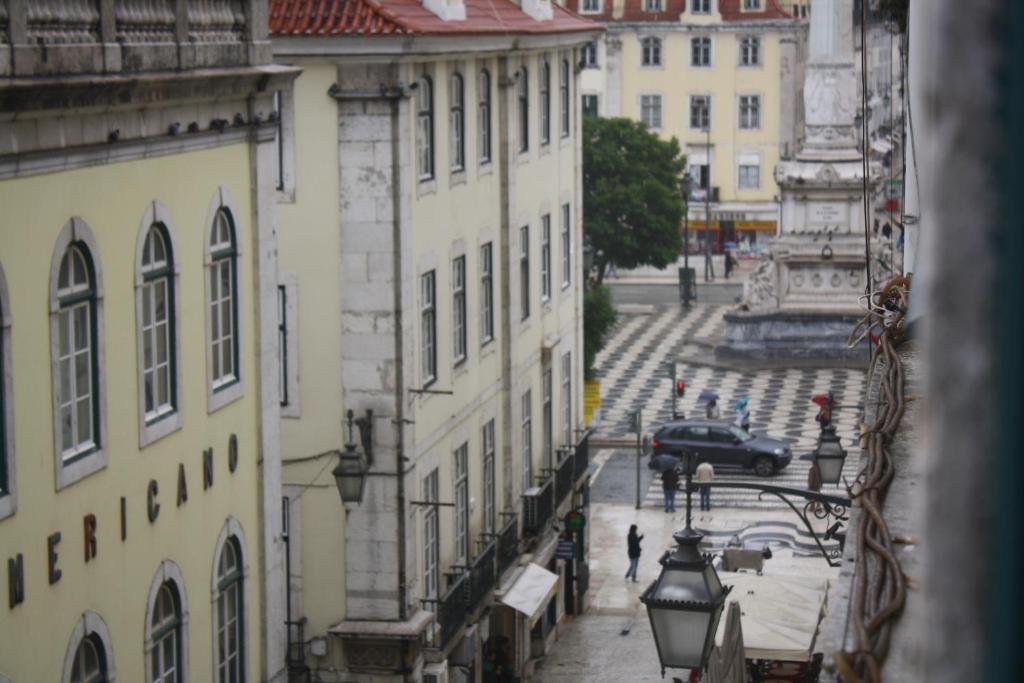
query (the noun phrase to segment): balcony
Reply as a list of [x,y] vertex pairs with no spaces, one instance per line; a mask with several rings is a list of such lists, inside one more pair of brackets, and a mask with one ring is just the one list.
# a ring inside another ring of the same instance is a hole
[[440,629],[440,642],[434,643],[437,647],[443,649],[458,632],[465,622],[467,613],[466,594],[470,577],[470,573],[462,572],[457,574],[449,576],[449,587],[447,591],[436,603],[436,616]]
[[589,465],[589,441],[590,431],[586,430],[575,448],[574,463],[574,476],[577,481],[587,472]]
[[469,579],[467,597],[467,609],[471,611],[476,609],[494,587],[496,579],[497,540],[492,538],[477,555],[469,569]]
[[502,575],[505,571],[515,563],[519,555],[518,542],[518,519],[516,515],[510,513],[507,524],[500,530],[497,536],[497,547],[496,551],[497,559],[497,572],[498,576]]
[[554,478],[548,477],[542,485],[531,488],[523,495],[524,534],[537,535],[541,533],[553,515],[554,509]]
[[567,496],[571,494],[575,480],[574,475],[574,454],[572,449],[565,449],[564,456],[555,470],[555,494],[554,505],[556,508],[563,503]]

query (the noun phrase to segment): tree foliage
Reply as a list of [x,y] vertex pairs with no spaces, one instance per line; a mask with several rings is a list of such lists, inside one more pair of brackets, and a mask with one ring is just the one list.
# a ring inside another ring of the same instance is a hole
[[676,261],[681,249],[680,228],[682,220],[682,201],[678,184],[686,165],[677,140],[663,141],[640,123],[624,118],[588,118],[584,119],[583,146],[584,230],[594,248],[598,282],[602,282],[606,266],[610,262],[625,269],[648,264],[662,269]]
[[596,356],[605,345],[606,337],[616,322],[617,314],[612,302],[610,290],[606,287],[600,286],[595,286],[588,289],[584,296],[584,368],[586,378],[590,379],[593,375],[593,364]]

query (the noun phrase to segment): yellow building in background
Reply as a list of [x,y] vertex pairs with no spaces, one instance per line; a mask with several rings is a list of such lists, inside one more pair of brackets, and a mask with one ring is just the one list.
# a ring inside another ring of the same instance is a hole
[[799,124],[805,23],[783,9],[779,0],[569,0],[567,7],[604,24],[608,32],[583,51],[582,96],[585,110],[594,115],[626,117],[641,121],[664,138],[678,138],[695,188],[689,205],[690,249],[698,251],[706,216],[706,204],[710,204],[713,250],[718,251],[727,243],[735,241],[739,254],[759,253],[778,229],[778,189],[773,177],[776,164],[796,153]]
[[277,387],[261,379],[276,374],[273,91],[289,91],[296,70],[270,65],[265,2],[216,0],[204,3],[156,3],[128,13],[120,2],[72,3],[54,15],[45,3],[8,0],[0,17],[0,463],[1,681],[285,681]]

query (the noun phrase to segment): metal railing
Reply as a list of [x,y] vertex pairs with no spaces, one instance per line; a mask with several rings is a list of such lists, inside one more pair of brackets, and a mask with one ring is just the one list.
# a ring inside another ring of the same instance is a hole
[[555,498],[554,503],[555,507],[561,504],[565,499],[572,492],[574,480],[574,464],[575,460],[573,450],[566,448],[564,457],[558,465],[555,471]]
[[589,442],[590,430],[584,432],[578,443],[575,445],[574,464],[574,476],[577,481],[586,472],[589,466]]
[[437,610],[436,615],[440,628],[440,642],[437,647],[445,647],[465,622],[467,612],[466,597],[466,583],[469,579],[469,573],[462,573],[452,579],[446,593],[437,602]]
[[518,518],[514,513],[508,516],[508,522],[499,532],[497,536],[497,572],[498,576],[504,573],[517,559],[519,554],[518,545]]
[[473,561],[469,571],[470,578],[467,608],[471,611],[477,608],[494,586],[496,581],[496,571],[497,541],[493,538],[480,552]]
[[554,479],[549,476],[534,494],[523,496],[524,534],[536,535],[543,530],[554,512]]

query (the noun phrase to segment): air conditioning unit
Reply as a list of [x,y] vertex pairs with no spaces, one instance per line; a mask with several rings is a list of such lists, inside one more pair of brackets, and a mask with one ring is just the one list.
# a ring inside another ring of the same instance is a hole
[[540,499],[542,488],[535,486],[527,490],[523,495],[523,525],[524,531],[535,531],[539,529],[540,523]]
[[449,674],[447,661],[439,663],[432,663],[424,665],[423,673],[421,679],[421,683],[449,683]]

